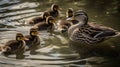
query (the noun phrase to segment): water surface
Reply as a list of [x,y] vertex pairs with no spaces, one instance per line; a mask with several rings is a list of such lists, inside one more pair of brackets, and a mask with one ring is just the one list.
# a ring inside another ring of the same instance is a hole
[[[9,40],[14,39],[15,39],[15,35],[17,32],[21,32],[26,35],[31,27],[32,26],[28,26],[26,23],[29,19],[33,17],[40,16],[43,11],[48,9],[49,7],[50,9],[51,4],[55,3],[59,5],[62,9],[63,7],[63,11],[61,11],[62,16],[65,16],[65,12],[67,8],[73,8],[74,10],[75,11],[79,9],[85,10],[88,13],[89,17],[89,21],[96,22],[96,23],[105,25],[113,28],[119,31],[120,31],[120,25],[119,21],[120,13],[120,1],[118,0],[100,0],[102,1],[96,0],[97,1],[91,0],[89,1],[87,0],[47,0],[0,0],[0,44],[2,45]],[[50,36],[48,35],[50,34],[44,31],[41,31],[41,35],[39,35],[41,39],[42,44],[42,48],[37,50],[39,53],[36,55],[31,55],[30,56],[29,51],[25,53],[26,57],[25,58],[21,60],[15,59],[15,56],[13,55],[8,57],[8,58],[1,55],[0,56],[0,67],[23,67],[116,67],[119,65],[119,61],[112,60],[108,61],[101,57],[92,57],[84,59],[79,59],[79,57],[78,53],[75,53],[68,45],[68,39],[60,35]],[[112,39],[106,42],[106,44],[114,44],[119,46],[120,45],[119,38],[117,39]]]

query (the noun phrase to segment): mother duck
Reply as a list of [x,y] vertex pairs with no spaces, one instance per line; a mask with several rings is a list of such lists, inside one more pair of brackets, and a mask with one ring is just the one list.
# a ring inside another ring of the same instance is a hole
[[70,27],[68,30],[68,36],[70,40],[70,47],[76,51],[78,54],[79,52],[80,58],[84,58],[94,56],[112,57],[117,57],[119,56],[119,52],[116,50],[116,46],[112,44],[113,45],[106,44],[102,44],[102,42],[110,38],[119,36],[119,32],[115,31],[117,30],[112,29],[112,28],[97,24],[92,22],[88,22],[88,18],[87,13],[82,10],[78,10],[78,11],[74,13],[74,18],[80,22],[76,24],[71,26]]

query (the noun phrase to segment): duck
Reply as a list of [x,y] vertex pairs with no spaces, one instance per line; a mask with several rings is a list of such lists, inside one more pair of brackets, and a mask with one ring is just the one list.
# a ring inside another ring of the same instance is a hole
[[[66,12],[66,20],[72,23],[73,25],[78,23],[78,22],[74,17],[74,13],[73,8],[68,8],[68,10]],[[70,20],[68,19],[71,18]]]
[[[62,19],[61,18],[58,22],[58,31],[59,29],[62,33],[67,32],[67,31],[70,26],[75,24],[79,22],[73,18],[74,14],[74,12],[72,8],[68,8],[66,12],[66,18]],[[69,18],[72,18],[70,21]]]
[[28,23],[29,24],[33,25],[41,22],[45,22],[46,18],[50,15],[49,14],[48,12],[43,12],[41,16],[35,17],[29,20]]
[[40,31],[45,31],[45,29],[48,33],[49,31],[51,36],[52,35],[54,31],[56,24],[54,17],[50,16],[49,15],[46,19],[46,23],[39,23],[34,25],[33,27],[38,29]]
[[68,8],[66,12],[66,17],[68,18],[72,17],[74,13],[73,8]]
[[26,56],[22,55],[24,54],[26,48],[25,47],[26,45],[25,40],[29,40],[26,38],[25,37],[22,33],[17,33],[16,36],[16,40],[11,40],[6,43],[4,44],[6,45],[1,46],[1,49],[0,49],[3,55],[7,57],[12,54],[15,54],[16,55],[16,59],[22,59]]
[[58,18],[60,13],[58,12],[63,9],[59,7],[60,6],[56,4],[52,4],[50,9],[45,11],[48,12],[50,15],[51,16],[55,18]]
[[39,48],[40,48],[40,39],[38,35],[39,35],[39,33],[37,29],[38,28],[31,28],[29,34],[29,35],[24,36],[29,39],[24,41],[26,42],[26,46],[28,46],[28,50],[27,48],[26,51],[30,50],[30,54],[35,55],[33,54],[37,54],[36,50]]
[[[74,49],[78,49],[80,50],[75,51],[79,53],[79,55],[86,54],[86,55],[90,54],[94,54],[94,55],[98,53],[101,55],[110,56],[110,54],[112,58],[113,57],[119,56],[119,54],[115,49],[115,47],[110,46],[112,45],[98,45],[109,39],[119,35],[120,33],[116,30],[112,28],[105,26],[101,24],[99,24],[92,22],[88,22],[88,17],[87,13],[83,10],[79,10],[74,13],[74,18],[80,22],[76,24],[71,26],[70,27],[68,30],[68,36],[71,43],[71,45],[69,46],[75,47]],[[105,50],[106,47],[107,49],[108,49],[110,50]],[[71,19],[73,18],[69,18],[69,20]],[[75,46],[76,45],[77,45],[76,48]],[[104,46],[105,46],[105,48],[103,48]],[[85,57],[84,55],[83,57]]]

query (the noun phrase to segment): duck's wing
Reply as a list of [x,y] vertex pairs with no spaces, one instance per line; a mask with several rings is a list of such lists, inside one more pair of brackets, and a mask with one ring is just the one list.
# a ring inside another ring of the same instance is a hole
[[38,17],[34,17],[29,20],[28,21],[29,24],[36,24],[36,23],[44,21],[45,20],[41,17],[43,16],[36,16]]
[[94,33],[94,36],[92,37],[96,38],[100,38],[100,37],[104,38],[109,36],[113,36],[117,34],[116,33],[117,31],[109,27],[107,27],[103,25],[98,24],[91,22],[93,23],[89,23],[90,27],[89,28],[92,33],[92,36]]
[[30,35],[28,35],[24,36],[30,40],[25,40],[27,46],[30,46],[32,42],[32,40],[30,39],[32,39]]
[[80,31],[78,28],[74,30],[70,37],[70,40],[81,43],[82,44],[93,44],[103,41],[103,38],[95,38],[91,37],[88,33],[82,31],[81,33],[81,29]]
[[9,41],[4,45],[10,47],[11,50],[9,51],[14,51],[18,50],[21,45],[22,44],[17,43],[19,42],[15,40],[11,40]]
[[40,30],[47,30],[48,26],[45,22],[40,22],[42,23],[38,23],[33,26],[34,28],[38,28]]

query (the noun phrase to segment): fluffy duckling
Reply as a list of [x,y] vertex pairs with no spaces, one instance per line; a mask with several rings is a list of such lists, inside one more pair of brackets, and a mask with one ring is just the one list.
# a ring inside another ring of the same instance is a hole
[[[104,47],[110,50],[105,50],[103,47],[105,46],[103,45],[94,46],[94,45],[99,44],[104,41],[108,39],[116,36],[120,34],[115,30],[109,27],[108,27],[94,23],[92,23],[88,22],[88,17],[86,12],[82,10],[80,10],[74,13],[74,18],[80,22],[76,24],[71,26],[68,30],[68,35],[71,42],[72,42],[74,43],[70,45],[76,46],[75,45],[75,43],[80,44],[76,47],[81,50],[77,52],[81,53],[79,54],[82,55],[83,53],[87,55],[90,53],[92,54],[92,52],[99,53],[99,54],[107,56],[110,55],[111,52],[111,57],[115,56],[114,57],[119,55],[115,50],[115,48],[109,45],[108,45]],[[105,52],[107,53],[104,53]]]
[[[74,13],[72,8],[68,8],[68,10],[66,12],[66,19],[59,20],[58,23],[58,31],[59,29],[62,33],[66,32],[71,25],[78,23],[78,21],[73,18],[74,14]],[[69,18],[72,18],[70,21]]]
[[74,25],[72,23],[66,20],[59,20],[57,26],[58,26],[58,30],[62,33],[66,32],[71,25]]
[[50,15],[51,16],[55,18],[58,18],[59,16],[59,10],[61,10],[61,8],[56,4],[52,4],[51,8],[49,8],[51,9],[47,11]]
[[48,30],[46,31],[50,32],[50,34],[51,36],[54,31],[55,27],[55,24],[56,26],[55,20],[52,16],[48,16],[46,20],[46,23],[39,23],[35,25],[34,24],[34,28],[39,28],[37,29],[41,31],[44,30]]
[[[73,24],[79,23],[78,22],[74,17],[74,12],[72,8],[68,8],[67,12],[66,13],[66,19],[67,17],[66,21],[67,20]],[[71,18],[71,20],[68,19]]]
[[28,40],[26,40],[26,44],[28,47],[27,51],[28,50],[30,50],[30,54],[34,54],[38,53],[34,50],[38,50],[36,49],[40,48],[40,39],[38,35],[39,33],[37,29],[35,28],[31,28],[29,34],[31,35],[27,35],[26,38],[30,39]]
[[50,15],[49,14],[48,12],[43,12],[41,16],[35,17],[29,20],[28,23],[31,24],[36,24],[41,22],[45,22],[46,18]]
[[16,54],[16,59],[20,59],[24,58],[23,52],[24,54],[26,44],[24,40],[26,40],[28,39],[24,37],[22,33],[17,33],[16,36],[16,40],[11,40],[6,43],[2,48],[1,50],[4,56],[7,56],[12,54]]
[[68,8],[68,10],[66,12],[66,17],[69,18],[73,16],[74,12],[72,8]]

